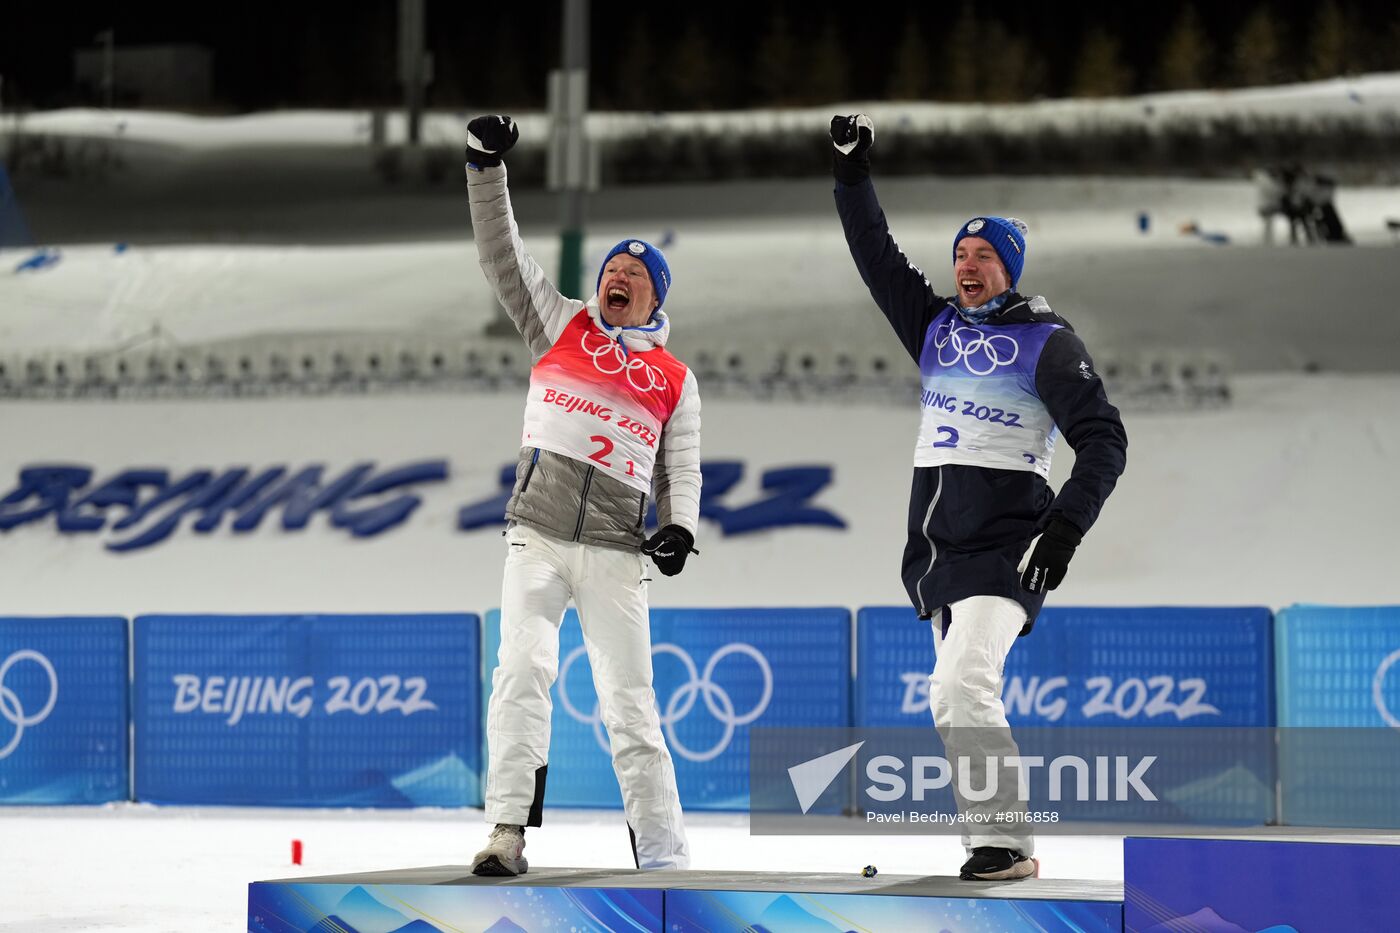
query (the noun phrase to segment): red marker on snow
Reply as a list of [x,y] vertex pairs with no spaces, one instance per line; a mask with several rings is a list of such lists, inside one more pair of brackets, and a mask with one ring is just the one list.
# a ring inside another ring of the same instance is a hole
[[293,865],[302,865],[303,849],[302,841],[297,839],[293,839],[291,844],[292,858]]

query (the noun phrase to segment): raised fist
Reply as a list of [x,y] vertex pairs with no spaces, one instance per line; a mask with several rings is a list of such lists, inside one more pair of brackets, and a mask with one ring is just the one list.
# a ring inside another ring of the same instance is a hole
[[466,147],[467,162],[480,167],[492,167],[501,165],[501,157],[514,146],[519,137],[519,130],[511,117],[503,115],[478,116],[468,123],[468,137]]
[[869,177],[870,169],[869,151],[873,145],[874,135],[873,121],[863,113],[832,117],[830,135],[834,148],[833,173],[838,182],[848,186],[858,184]]
[[874,136],[873,122],[864,113],[833,117],[830,127],[830,136],[839,158],[859,158],[865,155],[873,144]]

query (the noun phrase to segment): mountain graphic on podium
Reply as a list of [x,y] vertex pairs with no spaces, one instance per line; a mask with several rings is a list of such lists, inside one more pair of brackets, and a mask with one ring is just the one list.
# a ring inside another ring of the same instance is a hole
[[502,917],[482,933],[529,933],[526,929],[518,925],[506,917]]
[[390,932],[392,933],[442,933],[440,928],[427,921],[420,918],[415,920],[404,926]]
[[[332,915],[319,923],[312,929],[348,933],[390,933],[411,926],[410,918],[396,910],[385,905],[362,887],[356,886],[337,902]],[[429,926],[412,931],[437,931],[437,927]]]
[[[1222,917],[1211,907],[1203,907],[1190,914],[1173,918],[1148,928],[1147,933],[1171,933],[1182,930],[1200,931],[1198,933],[1250,933],[1249,929]],[[1299,933],[1294,927],[1286,924],[1278,924],[1256,931],[1256,933]]]

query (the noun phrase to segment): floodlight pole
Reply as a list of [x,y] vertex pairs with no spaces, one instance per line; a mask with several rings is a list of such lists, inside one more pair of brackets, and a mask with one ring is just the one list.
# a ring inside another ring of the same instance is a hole
[[102,47],[102,71],[101,84],[104,109],[111,111],[114,98],[114,29],[110,28],[97,34],[94,38]]
[[425,0],[399,0],[398,58],[399,78],[404,91],[404,103],[407,126],[406,142],[410,146],[417,146],[421,138],[421,121],[425,98],[425,89],[432,82],[433,65],[432,56],[425,51]]
[[[588,0],[562,0],[563,28],[561,68],[550,72],[548,90],[549,136],[546,155],[546,181],[548,190],[560,192],[560,258],[556,287],[567,297],[587,299],[582,273],[586,194],[598,186],[598,167],[596,155],[585,135],[588,77]],[[504,309],[498,306],[496,315],[484,330],[487,337],[513,336],[517,331]]]
[[552,121],[547,170],[548,188],[561,192],[561,224],[559,290],[568,297],[585,298],[582,272],[586,192],[596,186],[596,164],[585,133],[587,105],[589,42],[588,0],[563,0],[562,68],[550,74],[549,105]]

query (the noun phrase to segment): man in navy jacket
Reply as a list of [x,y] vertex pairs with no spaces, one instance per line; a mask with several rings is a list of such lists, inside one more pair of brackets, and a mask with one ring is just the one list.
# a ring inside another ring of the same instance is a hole
[[[972,761],[1017,754],[1000,697],[1003,663],[1017,636],[1030,633],[1047,591],[1058,587],[1076,550],[1126,465],[1126,433],[1080,338],[1044,299],[1016,292],[1026,253],[1026,225],[1013,218],[982,216],[966,221],[952,240],[956,297],[940,297],[892,238],[869,176],[874,127],[868,116],[860,114],[833,118],[835,201],[859,275],[921,371],[921,425],[916,447],[902,579],[919,616],[932,622],[937,655],[929,689],[933,715],[950,760],[965,755]],[[1017,771],[999,770],[998,793],[986,802],[969,801],[953,783],[962,814],[986,813],[991,821],[963,834],[969,858],[961,870],[963,879],[1000,880],[1027,877],[1037,872],[1025,802],[1017,799]],[[1057,495],[1047,482],[1057,435],[1063,434],[1076,454],[1075,468]],[[987,786],[974,769],[971,788]]]

